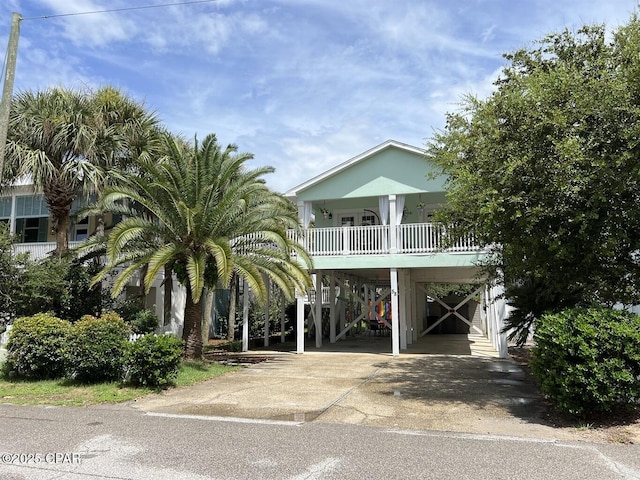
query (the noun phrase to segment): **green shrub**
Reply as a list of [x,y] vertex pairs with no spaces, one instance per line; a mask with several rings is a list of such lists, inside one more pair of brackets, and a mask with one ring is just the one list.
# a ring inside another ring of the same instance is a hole
[[63,376],[65,371],[64,363],[65,357],[65,349],[67,338],[71,329],[71,324],[50,314],[41,313],[28,317],[23,317],[16,319],[9,334],[9,339],[6,346],[7,350],[7,355],[4,367],[5,371],[14,371],[17,375],[32,378],[57,378]]
[[153,333],[158,326],[158,317],[153,311],[146,309],[139,311],[133,315],[132,319],[128,322],[131,326],[134,333],[139,334],[144,334]]
[[640,399],[640,317],[626,311],[595,306],[587,309],[574,308],[543,316],[537,325],[534,337],[536,346],[532,363],[532,371],[539,381],[542,390],[554,403],[559,410],[579,417],[610,411],[617,405],[628,405]]
[[151,334],[147,334],[128,345],[126,357],[126,382],[138,386],[162,388],[171,384],[175,381],[180,365],[183,349],[182,340],[171,334],[158,336]]
[[69,373],[71,377],[84,382],[95,382],[107,380],[115,380],[122,377],[124,354],[128,343],[131,330],[118,314],[111,312],[97,317],[86,315],[75,323],[69,337],[67,356]]
[[85,265],[71,255],[61,257],[53,256],[34,261],[27,261],[20,272],[20,285],[12,297],[11,314],[17,316],[28,316],[43,312],[52,312],[57,316],[74,322],[86,314],[94,314],[100,311],[104,302],[100,285],[89,287],[91,279],[97,272],[99,267],[95,264]]
[[158,318],[154,311],[145,308],[140,297],[135,297],[126,300],[118,305],[115,310],[124,320],[127,323],[131,325],[133,333],[142,334],[153,333],[158,326]]

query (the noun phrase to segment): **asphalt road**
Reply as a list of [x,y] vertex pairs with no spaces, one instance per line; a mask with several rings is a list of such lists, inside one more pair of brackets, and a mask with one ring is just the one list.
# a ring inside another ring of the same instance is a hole
[[636,445],[605,445],[489,435],[403,430],[356,425],[286,422],[149,413],[126,406],[102,406],[83,408],[0,405],[0,479],[48,479],[65,480],[88,479],[194,479],[408,479],[581,479],[640,479],[640,447]]

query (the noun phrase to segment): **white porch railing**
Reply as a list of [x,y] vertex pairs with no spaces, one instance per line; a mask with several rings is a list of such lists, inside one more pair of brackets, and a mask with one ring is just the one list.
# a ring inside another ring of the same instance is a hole
[[[373,226],[314,228],[305,229],[299,239],[302,244],[312,256],[374,255],[391,253],[390,227],[381,225],[371,225]],[[395,229],[397,237],[397,254],[435,253],[440,251],[451,252],[476,252],[480,250],[472,234],[465,235],[460,238],[451,246],[444,249],[447,232],[444,225],[432,223],[417,223],[413,224],[401,224]],[[55,249],[55,242],[39,242],[37,243],[19,243],[14,246],[16,253],[30,252],[33,259],[44,258]],[[81,242],[70,242],[69,246],[74,248]],[[293,238],[294,232],[290,230],[289,235]]]
[[[18,243],[14,245],[14,250],[16,254],[29,252],[31,259],[40,259],[46,257],[56,248],[56,242],[34,242],[32,243]],[[69,243],[69,247],[72,248],[82,243],[78,241],[73,241]]]
[[[324,306],[330,303],[330,287],[326,286],[322,286],[322,302]],[[313,288],[308,291],[307,298],[308,303],[315,303],[316,292]],[[340,287],[336,286],[335,291],[335,295],[336,303],[340,293]]]
[[[299,240],[312,256],[370,255],[391,253],[390,231],[392,230],[389,226],[375,225],[374,226],[315,228],[306,229]],[[395,229],[397,238],[397,253],[403,254],[422,253],[435,253],[440,251],[453,252],[476,252],[480,250],[471,234],[464,235],[453,244],[445,249],[447,232],[443,225],[431,223],[417,223],[415,224],[401,224]]]
[[388,252],[388,226],[376,225],[374,226],[349,227],[311,228],[305,230],[300,241],[311,255],[318,256],[359,255],[382,254]]
[[401,253],[426,253],[444,250],[448,252],[474,252],[480,250],[475,241],[473,234],[466,234],[459,238],[450,246],[445,249],[447,234],[447,230],[445,226],[441,224],[429,223],[419,223],[415,224],[401,224],[398,228],[398,251]]

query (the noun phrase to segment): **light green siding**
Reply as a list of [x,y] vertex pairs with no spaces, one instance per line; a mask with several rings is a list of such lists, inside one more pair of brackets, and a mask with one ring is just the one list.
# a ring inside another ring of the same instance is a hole
[[407,195],[434,192],[444,193],[446,177],[429,178],[430,166],[424,156],[392,146],[390,146],[341,170],[330,176],[297,192],[297,201],[312,201],[338,199],[349,199],[367,197],[376,197],[380,195],[399,194]]

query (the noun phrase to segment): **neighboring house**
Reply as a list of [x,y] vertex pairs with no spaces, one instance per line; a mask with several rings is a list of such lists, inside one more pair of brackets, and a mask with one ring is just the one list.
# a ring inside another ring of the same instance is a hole
[[[55,234],[51,231],[49,211],[43,194],[37,190],[28,180],[22,180],[5,189],[0,199],[0,222],[8,223],[10,232],[18,237],[15,247],[16,253],[29,252],[32,259],[44,258],[56,249]],[[163,330],[181,334],[182,316],[184,301],[184,293],[177,281],[172,284],[174,289],[172,297],[173,305],[171,318],[165,319],[163,305],[164,297],[163,278],[161,274],[154,282],[149,293],[146,297],[146,307],[154,310],[158,316],[160,325]],[[72,207],[72,219],[69,234],[69,245],[71,249],[94,233],[96,229],[96,217],[90,217],[80,221],[74,221],[73,213],[81,207],[81,201],[76,201]],[[124,294],[128,297],[139,294],[139,279],[135,279]],[[118,219],[107,213],[104,220],[107,227],[112,226]]]
[[[391,352],[396,356],[423,335],[436,333],[479,333],[488,337],[500,355],[506,356],[506,338],[500,333],[507,308],[500,297],[501,289],[487,285],[477,277],[483,252],[475,245],[472,231],[458,239],[453,246],[444,249],[445,226],[431,223],[432,214],[446,202],[445,189],[446,176],[431,177],[424,149],[389,140],[355,157],[288,191],[285,195],[298,205],[299,217],[304,230],[301,240],[312,256],[316,289],[308,298],[298,297],[297,314],[297,352],[304,352],[305,303],[311,303],[307,333],[314,333],[317,348],[328,335],[330,343],[338,341],[364,322],[374,329],[388,329],[391,333]],[[429,291],[436,284],[482,284],[464,298],[438,298]]]

